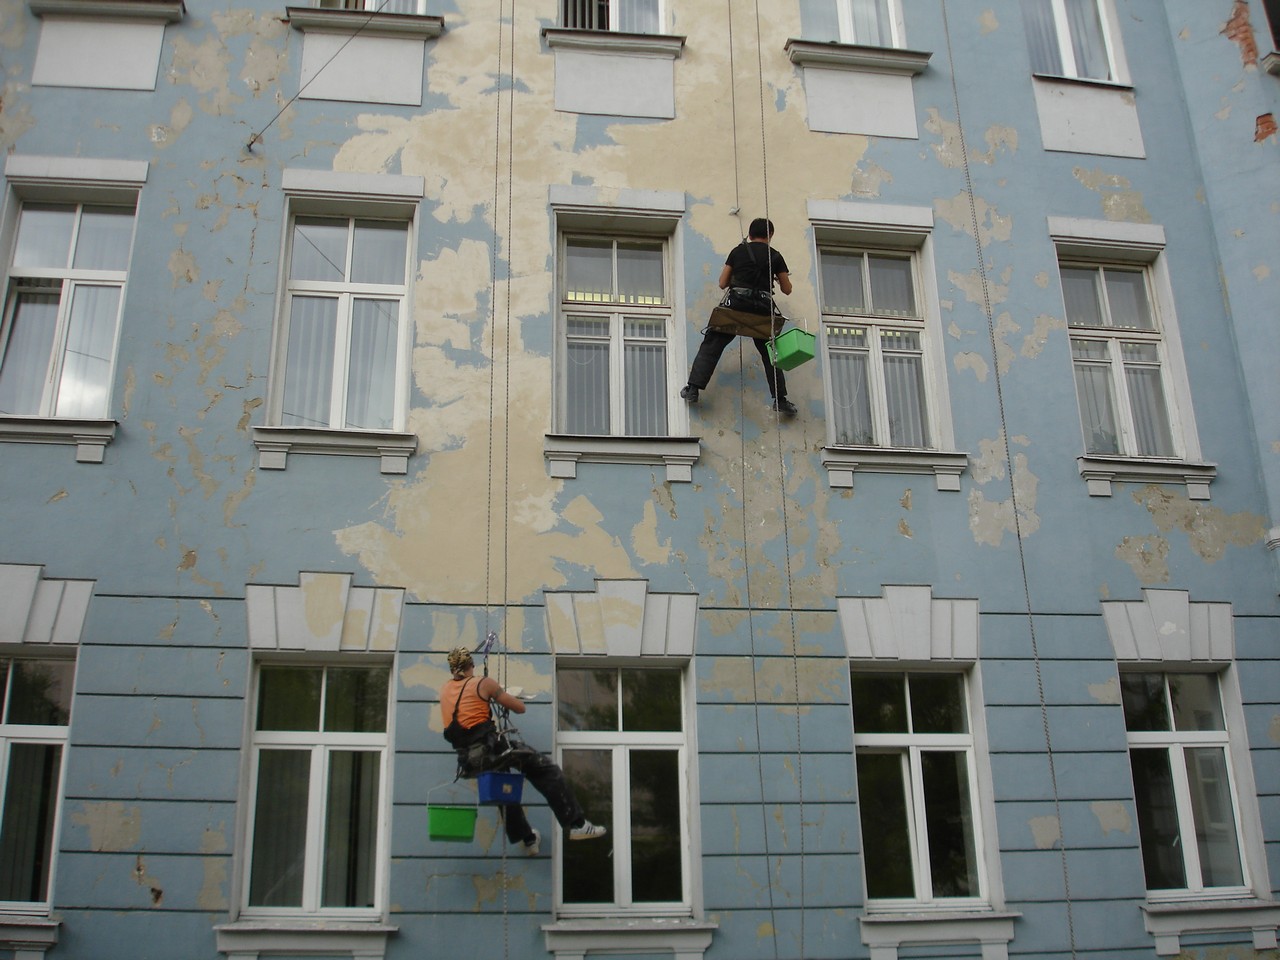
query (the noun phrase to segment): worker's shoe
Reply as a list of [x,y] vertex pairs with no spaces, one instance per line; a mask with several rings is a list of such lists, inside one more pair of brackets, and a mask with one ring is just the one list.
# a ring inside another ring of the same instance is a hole
[[790,401],[786,397],[775,399],[772,405],[772,409],[788,417],[795,417],[798,413],[798,408]]
[[692,385],[686,385],[680,392],[680,398],[691,404],[699,402],[699,397],[700,389]]
[[582,824],[570,828],[569,835],[569,840],[583,840],[599,838],[603,836],[607,833],[607,829],[603,826],[593,824],[589,821],[584,820]]
[[532,828],[531,835],[523,841],[524,851],[526,855],[531,857],[539,855],[540,849],[541,834],[536,828]]

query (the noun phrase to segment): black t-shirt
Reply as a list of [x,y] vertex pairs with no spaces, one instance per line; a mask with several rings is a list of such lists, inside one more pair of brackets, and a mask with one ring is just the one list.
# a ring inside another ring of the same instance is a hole
[[[747,241],[736,246],[727,257],[726,262],[732,269],[731,285],[765,291],[772,290],[773,277],[780,273],[790,273],[785,260],[779,251],[761,242]],[[771,263],[771,270],[766,264]]]

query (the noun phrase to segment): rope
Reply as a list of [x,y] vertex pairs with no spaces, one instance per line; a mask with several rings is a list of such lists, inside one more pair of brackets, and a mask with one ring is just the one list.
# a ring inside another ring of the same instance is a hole
[[[1013,461],[1008,429],[1000,368],[996,361],[994,381],[996,390],[1005,457],[1008,466],[1015,533],[1041,718],[1043,735],[1046,745],[1055,815],[1059,824],[1059,849],[1071,958],[1077,957],[1077,946],[1065,835],[1062,830],[1062,808],[1042,673],[1042,668],[1030,591],[1028,569]],[[941,0],[942,15],[965,184],[992,357],[998,356],[989,278],[981,241],[975,194],[961,113],[960,102],[946,0]]]

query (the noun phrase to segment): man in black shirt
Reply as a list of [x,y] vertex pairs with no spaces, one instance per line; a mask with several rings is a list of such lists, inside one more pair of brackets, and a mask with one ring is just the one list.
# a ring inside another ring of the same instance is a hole
[[[783,294],[791,294],[792,288],[788,268],[783,255],[771,246],[774,229],[771,220],[758,218],[751,222],[747,240],[733,249],[728,256],[718,281],[720,289],[741,288],[765,293],[771,301],[774,281]],[[736,335],[708,328],[691,367],[687,384],[680,392],[680,397],[690,403],[698,402],[700,391],[706,388],[721,355]],[[768,339],[752,337],[753,342],[762,359],[774,409],[789,417],[797,414],[797,407],[787,399],[784,372],[774,365],[768,354]]]

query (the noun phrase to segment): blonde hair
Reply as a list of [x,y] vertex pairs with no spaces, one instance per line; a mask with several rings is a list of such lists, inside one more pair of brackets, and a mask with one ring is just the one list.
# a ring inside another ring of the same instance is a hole
[[447,660],[449,668],[452,674],[457,675],[461,673],[470,667],[474,667],[474,662],[472,656],[471,651],[465,647],[456,647],[449,652]]

